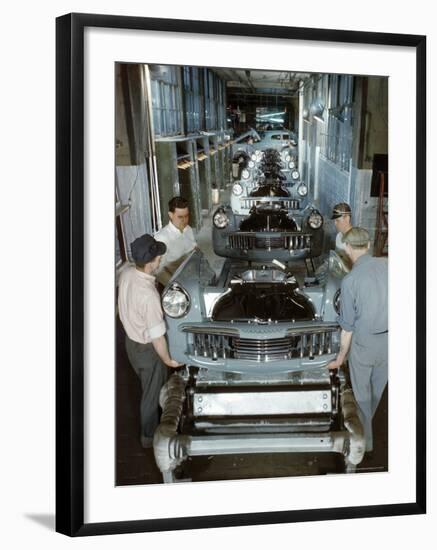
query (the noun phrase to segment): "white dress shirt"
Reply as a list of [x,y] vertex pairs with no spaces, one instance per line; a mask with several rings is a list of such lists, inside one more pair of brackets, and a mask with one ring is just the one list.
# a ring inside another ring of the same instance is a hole
[[192,228],[188,225],[181,231],[171,222],[170,222],[153,236],[157,240],[165,243],[167,247],[167,252],[162,257],[158,273],[161,273],[165,267],[178,261],[192,251],[197,245]]
[[336,237],[335,246],[336,249],[341,251],[344,252],[346,251],[346,246],[344,242],[342,240],[343,234],[340,232],[338,232]]

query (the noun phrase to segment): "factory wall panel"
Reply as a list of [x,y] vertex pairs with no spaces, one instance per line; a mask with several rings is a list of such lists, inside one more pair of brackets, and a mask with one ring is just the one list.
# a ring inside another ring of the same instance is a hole
[[146,233],[152,233],[152,227],[150,215],[151,208],[148,190],[149,185],[148,181],[147,164],[143,164],[136,166],[116,166],[117,190],[118,188],[119,199],[122,204],[131,206],[122,215],[123,225],[128,254],[130,257],[130,244],[138,237]]
[[335,241],[335,227],[333,223],[329,223],[332,207],[339,202],[349,202],[350,192],[350,174],[341,170],[333,163],[321,155],[318,162],[319,170],[318,178],[319,184],[319,202],[320,210],[325,219],[325,232],[328,246]]
[[372,170],[361,169],[353,169],[353,178],[354,182],[353,191],[350,202],[353,214],[353,224],[363,227],[369,231],[372,244],[375,236],[378,202],[378,198],[370,196],[371,183],[372,177]]
[[323,215],[330,214],[333,205],[339,202],[349,202],[350,198],[350,173],[340,170],[337,165],[334,164],[324,157],[320,155],[319,164],[319,191],[320,207]]

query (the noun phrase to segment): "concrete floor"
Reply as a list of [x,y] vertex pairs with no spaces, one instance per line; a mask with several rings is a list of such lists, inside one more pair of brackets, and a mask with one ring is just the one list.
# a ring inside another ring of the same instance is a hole
[[[337,474],[345,472],[342,457],[333,453],[320,453],[318,454],[275,454],[208,456],[190,458],[180,469],[179,476],[184,479],[189,478],[193,481],[223,480],[329,474]],[[162,477],[155,463],[152,449],[142,449],[139,440],[139,418],[140,384],[128,361],[124,347],[124,335],[122,326],[118,319],[117,326],[117,374],[116,457],[116,485],[154,484],[162,482]],[[387,420],[388,394],[386,389],[374,418],[374,450],[371,457],[366,457],[357,469],[357,473],[388,471],[388,425]],[[197,241],[215,271],[219,272],[224,260],[216,256],[212,250],[211,229],[211,214],[204,218],[203,226],[196,236]],[[220,198],[225,199],[226,190]]]

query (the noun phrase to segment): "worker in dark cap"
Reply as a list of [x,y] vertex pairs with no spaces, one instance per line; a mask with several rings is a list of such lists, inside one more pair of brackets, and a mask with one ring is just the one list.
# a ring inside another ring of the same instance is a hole
[[[335,248],[337,253],[344,259],[346,259],[345,245],[342,240],[343,236],[352,228],[351,211],[351,207],[346,202],[342,202],[337,204],[333,208],[331,218],[334,221],[337,232],[335,244]],[[347,266],[350,267],[350,264]]]
[[165,336],[166,328],[158,292],[155,286],[154,272],[158,269],[162,255],[166,253],[166,245],[154,239],[151,235],[145,234],[134,241],[131,245],[131,252],[135,265],[129,265],[122,271],[119,281],[118,308],[120,318],[126,333],[126,350],[130,363],[141,381],[142,393],[140,409],[141,425],[141,442],[144,448],[152,446],[154,432],[158,425],[159,419],[159,393],[167,378],[167,367],[175,368],[181,366],[170,357]]
[[353,227],[343,236],[346,252],[352,263],[352,270],[343,278],[341,286],[339,323],[341,327],[341,337],[340,350],[335,360],[328,364],[329,369],[339,368],[345,361],[348,354],[349,368],[353,392],[357,402],[359,416],[363,425],[367,452],[373,451],[372,420],[387,382],[388,368],[387,362],[388,350],[388,261],[383,258],[374,258],[368,254],[370,243],[369,234],[364,228]]

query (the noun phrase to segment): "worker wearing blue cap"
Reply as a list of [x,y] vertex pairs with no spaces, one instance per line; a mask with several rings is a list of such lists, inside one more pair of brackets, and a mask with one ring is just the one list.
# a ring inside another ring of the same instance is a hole
[[151,235],[145,234],[135,240],[131,245],[131,254],[135,264],[127,266],[120,275],[119,284],[118,307],[120,318],[126,333],[126,350],[130,363],[141,381],[142,393],[140,409],[141,425],[141,442],[144,448],[152,446],[154,432],[158,425],[159,419],[159,393],[167,378],[167,367],[175,368],[181,366],[170,357],[165,336],[166,328],[160,301],[160,297],[155,285],[155,273],[159,266],[162,255],[166,253],[166,245],[154,239]]

